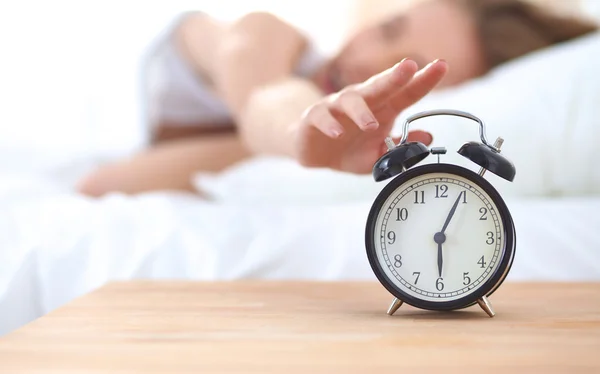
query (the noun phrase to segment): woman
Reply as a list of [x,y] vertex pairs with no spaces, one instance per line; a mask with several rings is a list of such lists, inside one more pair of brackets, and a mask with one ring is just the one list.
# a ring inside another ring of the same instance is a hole
[[[249,14],[230,25],[222,24],[201,13],[188,14],[181,19],[154,52],[149,72],[151,96],[149,102],[153,144],[145,151],[127,160],[103,167],[83,180],[80,185],[81,192],[96,197],[112,191],[133,193],[156,190],[192,190],[191,175],[197,171],[217,171],[257,153],[289,156],[308,167],[326,167],[354,173],[367,173],[385,149],[384,142],[397,115],[436,88],[456,85],[484,74],[496,66],[535,50],[578,37],[595,30],[595,26],[580,20],[559,17],[517,0],[431,0],[421,3],[376,25],[360,30],[345,45],[336,56],[326,61],[314,53],[309,41],[301,32],[273,15],[262,13]],[[432,140],[431,134],[415,131],[408,138],[428,143]]]

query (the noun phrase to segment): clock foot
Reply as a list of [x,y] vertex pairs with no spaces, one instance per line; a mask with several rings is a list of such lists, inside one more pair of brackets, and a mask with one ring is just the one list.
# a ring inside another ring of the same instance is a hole
[[477,302],[482,309],[490,316],[488,317],[494,317],[495,315],[495,313],[492,308],[491,304],[485,295],[483,297],[477,300]]
[[392,303],[388,309],[387,314],[389,315],[393,315],[400,307],[403,303],[404,302],[400,300],[396,298],[395,298]]

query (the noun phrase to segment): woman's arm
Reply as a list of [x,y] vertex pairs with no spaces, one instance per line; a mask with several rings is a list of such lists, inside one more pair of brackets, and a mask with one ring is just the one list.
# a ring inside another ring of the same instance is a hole
[[[402,111],[415,103],[430,92],[441,80],[449,69],[445,61],[435,61],[419,71],[415,61],[405,60],[361,83],[346,87],[337,93],[325,96],[320,99],[311,98],[319,95],[305,81],[291,81],[257,91],[248,106],[245,140],[251,143],[253,151],[291,156],[305,166],[330,168],[357,173],[368,173],[376,161],[386,150],[384,139],[389,136],[395,119]],[[431,135],[421,131],[414,131],[409,134],[410,141],[418,141],[428,144],[432,141]]]
[[231,24],[225,24],[204,13],[199,12],[186,15],[176,29],[175,40],[178,48],[196,72],[209,82],[231,109],[236,119],[240,116],[247,100],[254,90],[292,75],[298,60],[307,44],[307,40],[297,29],[270,13],[260,12],[249,13]]
[[192,12],[184,16],[178,24],[174,32],[174,40],[177,48],[181,53],[186,62],[192,67],[195,73],[210,82],[215,69],[217,52],[228,25],[216,19],[205,13],[201,12]]
[[[385,149],[383,139],[389,135],[394,119],[400,112],[420,99],[435,87],[447,71],[447,65],[442,60],[432,63],[417,73],[416,64],[410,60],[404,61],[360,84],[350,86],[335,94],[325,96],[318,87],[308,80],[292,76],[294,67],[307,42],[299,32],[276,17],[267,13],[254,13],[244,17],[226,30],[220,42],[213,76],[216,88],[232,110],[240,132],[243,144],[253,153],[288,155],[308,166],[318,166],[357,172],[365,172]],[[432,141],[429,134],[414,134],[426,143]]]
[[323,96],[322,92],[309,80],[294,76],[294,69],[307,44],[305,37],[297,30],[277,17],[267,13],[252,13],[239,20],[225,32],[220,47],[214,76],[216,88],[221,96],[228,104],[233,113],[242,140],[245,146],[254,153],[263,153],[290,154],[291,149],[289,132],[292,125],[299,118],[305,109]]
[[280,80],[291,76],[297,63],[307,43],[305,37],[296,29],[279,18],[271,14],[262,12],[255,12],[244,16],[228,27],[222,37],[217,53],[217,62],[213,74],[215,88],[228,105],[236,120],[242,115],[248,99],[254,90]]
[[256,89],[252,92],[238,121],[238,127],[242,142],[251,153],[258,154],[270,154],[296,158],[296,143],[298,130],[305,112],[311,107],[325,98],[321,90],[311,81],[297,77],[288,77]]
[[[243,139],[248,135],[253,137],[251,144],[255,143],[255,135],[269,135],[297,119],[303,109],[321,97],[320,91],[307,81],[302,81],[311,93],[308,99],[302,101],[294,92],[290,92],[290,83],[280,86],[280,82],[288,80],[298,83],[300,79],[292,78],[294,69],[307,44],[305,37],[293,27],[270,13],[259,12],[251,13],[230,24],[223,23],[202,12],[189,13],[182,19],[175,31],[175,41],[185,60],[203,80],[207,84],[227,103]],[[270,94],[264,95],[255,93],[273,85],[282,88],[289,98],[285,103],[273,101]],[[271,102],[247,113],[247,104],[252,97],[269,97]],[[265,150],[263,141],[259,146],[251,149]]]

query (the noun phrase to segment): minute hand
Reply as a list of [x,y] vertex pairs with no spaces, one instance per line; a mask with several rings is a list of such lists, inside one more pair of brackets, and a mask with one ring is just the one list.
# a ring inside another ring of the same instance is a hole
[[444,233],[452,218],[455,212],[460,199],[464,191],[462,191],[458,196],[454,204],[451,209],[447,218],[441,230],[441,233]]

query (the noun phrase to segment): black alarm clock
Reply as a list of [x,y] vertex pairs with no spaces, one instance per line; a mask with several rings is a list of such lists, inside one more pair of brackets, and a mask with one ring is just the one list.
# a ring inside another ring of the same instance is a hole
[[[373,166],[373,178],[378,182],[394,177],[377,196],[370,210],[366,225],[366,251],[371,267],[379,282],[395,297],[387,313],[392,316],[404,302],[420,309],[444,311],[466,308],[478,303],[491,318],[495,315],[488,298],[504,281],[512,266],[516,247],[516,232],[509,209],[500,194],[484,177],[485,172],[489,171],[508,181],[513,181],[516,173],[514,165],[499,152],[503,141],[500,137],[492,146],[486,141],[484,121],[471,114],[454,110],[434,110],[415,114],[405,121],[400,142],[397,146],[390,137],[385,140],[388,150]],[[457,165],[440,162],[441,155],[447,153],[443,147],[428,148],[420,142],[407,142],[409,124],[416,120],[437,115],[459,116],[478,122],[481,142],[466,142],[457,152],[482,167],[478,173]],[[437,162],[416,166],[430,154],[437,155]]]

